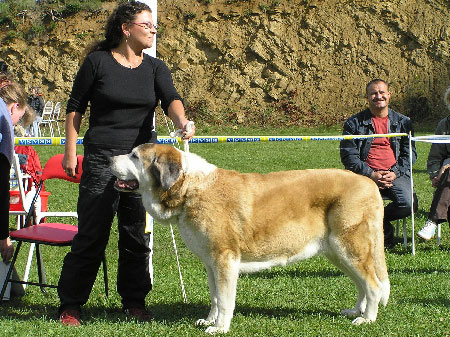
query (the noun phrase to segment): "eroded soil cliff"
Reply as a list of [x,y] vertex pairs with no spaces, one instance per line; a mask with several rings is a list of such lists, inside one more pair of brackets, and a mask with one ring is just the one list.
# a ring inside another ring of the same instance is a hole
[[[167,63],[172,72],[176,86],[184,98],[187,109],[193,118],[216,124],[287,125],[327,125],[339,123],[346,117],[365,107],[364,92],[365,84],[372,78],[384,78],[391,84],[392,104],[395,109],[412,117],[417,122],[438,118],[445,114],[442,98],[443,93],[450,84],[449,40],[450,34],[448,1],[442,0],[426,0],[422,1],[400,0],[375,1],[253,0],[244,1],[230,0],[160,0],[158,4],[158,23],[157,56]],[[71,17],[53,17],[54,29],[37,37],[18,38],[2,43],[0,55],[16,72],[19,79],[26,87],[42,85],[46,99],[66,101],[84,49],[93,40],[101,38],[105,21],[115,2],[102,2],[103,9],[92,13],[80,13]],[[30,12],[23,22],[32,25],[33,16]],[[7,35],[7,27],[2,27],[1,37]]]

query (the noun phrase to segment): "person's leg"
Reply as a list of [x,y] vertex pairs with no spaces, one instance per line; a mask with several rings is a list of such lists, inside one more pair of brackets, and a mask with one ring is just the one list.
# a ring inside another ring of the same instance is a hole
[[39,125],[42,120],[42,117],[40,116],[36,116],[35,122],[34,120],[30,128],[33,132],[32,136],[35,137],[39,137]]
[[[435,234],[436,229],[438,224],[447,221],[448,217],[448,211],[450,203],[450,178],[449,169],[447,169],[442,175],[438,186],[435,191],[433,195],[433,199],[431,204],[428,218],[423,228],[417,233],[419,237],[423,238],[424,240],[428,240],[432,238]],[[448,165],[450,161],[448,158],[444,163],[444,165]]]
[[70,309],[80,310],[81,305],[87,302],[106,248],[109,237],[112,221],[116,211],[118,202],[118,193],[114,188],[114,179],[109,170],[109,163],[110,152],[98,149],[86,149],[83,164],[83,173],[80,185],[80,192],[78,202],[78,232],[73,241],[71,250],[65,257],[63,266],[58,286],[58,293],[61,303],[59,311]]
[[119,226],[119,240],[118,244],[119,250],[118,278],[117,283],[118,291],[122,298],[122,302],[124,310],[136,308],[145,310],[145,297],[152,288],[149,270],[149,258],[150,250],[149,246],[150,234],[145,233],[145,221],[146,213],[142,203],[141,195],[133,193],[120,192],[120,200],[117,213]]
[[[392,202],[387,205],[385,209],[384,219],[389,222],[394,220],[401,219],[410,215],[411,213],[411,189],[410,178],[407,176],[401,176],[394,180],[392,187],[388,189],[383,191],[382,194],[387,196]],[[417,211],[418,207],[418,200],[415,192],[414,194],[414,211]]]
[[[401,176],[395,179],[392,187],[388,189],[380,190],[381,194],[385,197],[387,197],[392,201],[384,209],[384,220],[383,224],[385,244],[386,247],[391,247],[394,243],[394,228],[391,222],[409,216],[411,213],[411,189],[410,178],[407,176]],[[414,195],[414,210],[418,210],[418,200],[415,192]]]
[[[0,233],[3,233],[3,236],[8,236],[9,228],[9,188],[10,168],[11,166],[9,161],[6,156],[0,153],[0,226],[2,226]],[[5,239],[5,237],[0,239]]]
[[444,187],[441,192],[437,201],[436,200],[436,205],[435,209],[431,210],[430,209],[429,219],[433,219],[436,223],[440,222],[444,222],[448,220],[448,211],[450,204],[450,188],[448,187]]

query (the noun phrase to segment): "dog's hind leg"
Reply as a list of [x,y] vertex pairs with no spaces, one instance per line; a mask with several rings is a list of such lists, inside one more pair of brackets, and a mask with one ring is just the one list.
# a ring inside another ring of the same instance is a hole
[[377,316],[378,308],[382,293],[381,283],[376,274],[373,256],[373,247],[365,247],[362,245],[357,248],[353,246],[350,250],[344,249],[342,244],[335,240],[330,240],[330,246],[334,252],[340,251],[337,253],[329,252],[327,255],[333,263],[351,278],[354,282],[358,290],[358,298],[354,308],[350,309],[345,309],[340,313],[352,317],[359,316],[351,323],[358,324],[375,321]]
[[360,316],[365,310],[367,302],[365,292],[362,283],[358,277],[347,267],[345,263],[342,263],[340,258],[338,258],[333,254],[326,254],[327,258],[338,268],[351,278],[357,288],[358,294],[357,300],[354,308],[347,309],[343,309],[341,312],[342,315],[352,318]]
[[213,268],[216,287],[217,305],[218,312],[217,314],[217,318],[214,325],[207,328],[205,332],[209,334],[223,333],[227,333],[229,330],[235,306],[236,290],[239,273],[239,259],[235,258],[232,253],[230,254],[224,254],[217,259],[216,264]]
[[210,311],[206,319],[200,319],[196,321],[196,325],[203,326],[207,326],[215,324],[217,317],[218,313],[217,300],[217,290],[214,273],[212,268],[206,264],[205,265],[206,269],[208,278],[208,282],[210,294],[211,306]]
[[380,301],[381,297],[381,284],[377,279],[377,285],[372,284],[370,280],[363,278],[363,285],[367,302],[365,310],[360,317],[355,318],[352,322],[352,324],[358,325],[360,324],[373,322],[376,320],[378,311],[378,305]]

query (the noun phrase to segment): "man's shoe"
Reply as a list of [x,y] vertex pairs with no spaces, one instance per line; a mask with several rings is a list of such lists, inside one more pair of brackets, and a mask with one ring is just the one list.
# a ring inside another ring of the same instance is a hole
[[60,315],[60,321],[63,325],[68,326],[79,326],[81,325],[80,316],[80,311],[75,309],[68,309],[63,311]]
[[418,232],[418,236],[425,240],[430,240],[435,234],[436,229],[437,225],[433,220],[429,219],[426,222],[425,226]]
[[124,309],[123,311],[127,317],[134,319],[137,321],[142,322],[150,322],[152,318],[149,312],[146,310],[142,308],[127,308],[129,309]]

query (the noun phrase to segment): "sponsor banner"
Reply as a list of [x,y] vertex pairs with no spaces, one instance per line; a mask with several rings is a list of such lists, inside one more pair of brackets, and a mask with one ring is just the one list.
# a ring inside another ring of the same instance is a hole
[[[15,145],[29,146],[42,145],[55,145],[59,146],[61,145],[65,145],[66,139],[63,137],[15,137]],[[83,143],[83,138],[79,137],[81,138],[78,138],[76,144],[78,145],[82,145]]]
[[[405,133],[393,133],[391,134],[355,135],[320,136],[196,136],[189,141],[190,144],[203,144],[226,143],[268,142],[302,141],[321,141],[332,140],[336,141],[352,139],[374,138],[383,137],[398,137],[409,136]],[[63,137],[15,137],[15,145],[65,145],[66,139]],[[412,137],[412,140],[419,141],[450,143],[450,136],[426,136],[422,137]],[[180,137],[172,138],[168,136],[158,137],[157,144],[174,144],[182,141]],[[83,145],[83,138],[77,138],[77,145]]]
[[168,137],[166,138],[158,137],[157,139],[157,143],[160,144],[175,144],[177,143],[177,139]]

